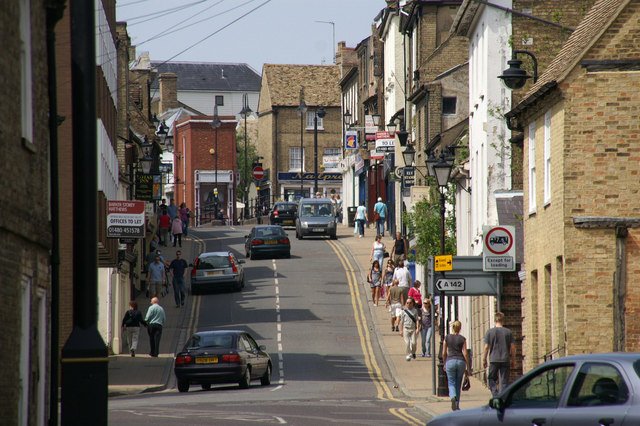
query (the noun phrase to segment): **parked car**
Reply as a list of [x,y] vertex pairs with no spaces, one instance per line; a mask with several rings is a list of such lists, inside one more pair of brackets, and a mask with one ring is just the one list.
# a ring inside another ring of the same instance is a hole
[[497,397],[490,400],[487,406],[454,412],[439,416],[428,422],[428,426],[511,425],[610,425],[621,426],[640,425],[640,353],[609,353],[571,356],[549,361],[533,369],[508,387]]
[[190,337],[182,350],[174,358],[174,371],[179,392],[188,392],[190,384],[199,384],[205,390],[210,389],[212,384],[225,383],[238,383],[241,388],[248,388],[251,381],[259,379],[263,386],[269,385],[271,381],[272,365],[271,359],[264,346],[259,346],[251,335],[247,332],[235,330],[226,330],[222,331],[203,331],[197,332]]
[[263,225],[253,227],[248,235],[245,236],[245,252],[246,256],[253,260],[258,256],[275,256],[280,255],[289,258],[291,250],[290,241],[286,233],[280,225]]
[[295,218],[297,210],[297,204],[289,202],[276,202],[270,212],[269,216],[270,224],[273,225],[289,226],[294,227],[295,225]]
[[333,239],[337,238],[336,216],[334,204],[327,198],[304,198],[299,201],[296,219],[296,238],[302,239],[306,236],[327,236]]
[[190,284],[192,293],[196,294],[202,290],[209,289],[216,289],[222,287],[231,287],[239,292],[245,285],[244,278],[244,271],[242,265],[246,262],[243,260],[238,260],[233,253],[225,251],[219,252],[205,252],[198,255],[190,266],[192,266]]

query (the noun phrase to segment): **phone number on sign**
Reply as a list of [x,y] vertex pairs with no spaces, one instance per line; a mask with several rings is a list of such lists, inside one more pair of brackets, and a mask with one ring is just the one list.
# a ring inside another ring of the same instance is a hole
[[143,236],[143,227],[131,227],[109,226],[107,231],[108,236]]

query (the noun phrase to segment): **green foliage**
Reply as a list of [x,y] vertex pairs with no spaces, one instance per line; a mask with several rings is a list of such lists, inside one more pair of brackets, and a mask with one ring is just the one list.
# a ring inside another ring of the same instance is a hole
[[[404,220],[408,227],[408,231],[411,238],[417,238],[415,261],[426,265],[428,257],[440,254],[441,234],[440,196],[436,189],[433,189],[430,199],[423,199],[414,205],[414,209],[410,212],[405,213]],[[455,191],[449,189],[445,194],[447,205],[447,213],[445,217],[445,254],[456,254],[456,223],[454,211],[455,197]]]
[[252,180],[252,166],[254,161],[258,156],[256,147],[252,143],[250,139],[247,139],[247,167],[246,174],[249,185],[245,185],[244,180],[245,174],[244,147],[245,137],[243,129],[239,129],[236,134],[237,148],[238,153],[237,158],[237,167],[240,178],[240,183],[237,188],[237,197],[241,202],[245,197],[245,186],[249,187]]

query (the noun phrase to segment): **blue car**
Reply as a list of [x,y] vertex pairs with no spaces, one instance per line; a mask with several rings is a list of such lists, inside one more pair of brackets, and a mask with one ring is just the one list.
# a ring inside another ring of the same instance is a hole
[[259,256],[271,257],[278,256],[290,257],[291,249],[290,241],[287,235],[281,226],[277,225],[263,225],[253,227],[248,235],[245,236],[245,255],[252,260]]

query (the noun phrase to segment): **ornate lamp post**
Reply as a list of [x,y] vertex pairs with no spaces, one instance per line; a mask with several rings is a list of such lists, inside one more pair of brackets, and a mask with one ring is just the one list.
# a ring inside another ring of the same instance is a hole
[[304,87],[302,87],[300,91],[300,103],[297,109],[300,116],[300,198],[304,198],[304,172],[303,168],[304,160],[304,148],[303,144],[304,124],[305,115],[307,110],[307,106],[304,100]]
[[323,119],[326,114],[324,107],[320,106],[316,111],[314,115],[314,194],[318,193],[318,118]]
[[248,137],[247,128],[247,118],[251,115],[252,111],[249,105],[248,96],[245,92],[243,102],[243,107],[240,112],[240,116],[244,118],[244,170],[243,174],[244,192],[244,218],[248,219],[249,215],[249,211],[248,207],[249,203],[248,193],[249,189],[249,183],[247,174],[248,170],[248,160],[247,141]]
[[214,148],[210,149],[210,153],[214,156],[215,180],[214,195],[214,220],[217,220],[218,216],[218,207],[219,209],[218,200],[218,159],[219,155],[218,146],[218,130],[221,126],[222,122],[219,118],[217,105],[214,105],[214,109],[213,118],[211,122],[211,127],[215,130]]

